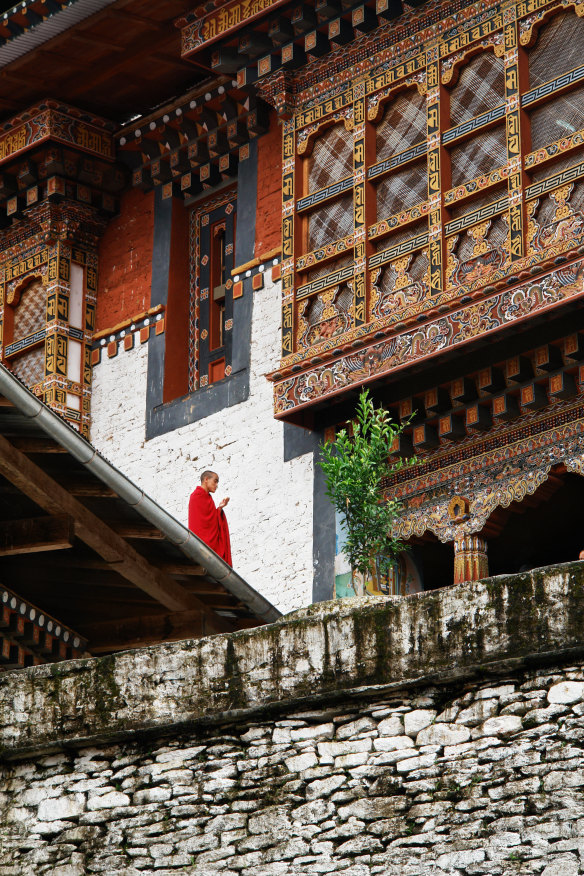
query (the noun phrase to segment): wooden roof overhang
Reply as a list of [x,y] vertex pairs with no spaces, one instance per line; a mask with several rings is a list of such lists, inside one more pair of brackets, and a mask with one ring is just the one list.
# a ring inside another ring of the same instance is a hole
[[[145,494],[101,456],[94,447],[38,399],[4,367],[0,365],[0,667],[9,668],[86,653],[94,655],[152,643],[236,630],[276,620],[281,614],[208,547]],[[51,633],[47,632],[47,619],[51,620]],[[61,637],[53,635],[58,626]]]
[[173,22],[191,8],[189,0],[80,0],[26,0],[15,5],[0,17],[0,118],[7,118],[48,97],[74,105],[121,124],[186,91],[209,75],[181,56],[180,33]]
[[357,4],[343,0],[316,0],[310,3],[299,4],[293,0],[228,0],[224,2],[199,5],[175,22],[181,30],[181,56],[210,70],[236,76],[239,85],[249,85],[266,76],[281,70],[293,70],[348,43],[388,21],[393,21],[423,5],[427,0],[381,0],[370,0]]

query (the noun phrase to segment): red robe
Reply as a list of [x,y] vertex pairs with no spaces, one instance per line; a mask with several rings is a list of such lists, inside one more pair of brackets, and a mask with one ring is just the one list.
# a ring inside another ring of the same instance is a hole
[[232,562],[229,531],[227,521],[223,509],[218,509],[209,493],[198,485],[190,497],[188,515],[188,528],[200,538],[231,566]]

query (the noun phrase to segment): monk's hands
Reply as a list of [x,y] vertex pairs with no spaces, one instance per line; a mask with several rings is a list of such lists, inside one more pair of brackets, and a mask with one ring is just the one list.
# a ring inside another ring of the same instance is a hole
[[219,511],[220,510],[226,507],[230,500],[230,497],[226,497],[221,500],[221,501],[218,506]]

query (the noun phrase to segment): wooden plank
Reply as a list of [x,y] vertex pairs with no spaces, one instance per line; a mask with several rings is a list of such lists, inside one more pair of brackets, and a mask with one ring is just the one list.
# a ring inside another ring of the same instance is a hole
[[8,556],[66,549],[71,548],[74,540],[74,526],[72,518],[67,515],[57,515],[0,522],[0,556]]
[[4,436],[0,435],[0,473],[49,514],[68,514],[74,519],[75,535],[107,561],[116,564],[115,571],[172,611],[198,609],[203,612],[206,624],[206,633],[230,631],[234,627],[222,617],[207,609],[203,602],[184,588],[165,573],[151,564],[102,520],[90,511],[26,456],[15,448]]
[[49,438],[27,437],[15,437],[11,438],[11,443],[20,450],[25,453],[35,453],[39,454],[58,453],[60,454],[67,453],[66,449],[56,442]]
[[142,616],[89,624],[82,627],[84,637],[88,639],[88,649],[93,655],[111,651],[144,646],[155,642],[177,640],[183,638],[197,638],[203,635],[201,631],[201,613],[197,611],[187,611],[167,614]]
[[166,562],[164,563],[157,563],[158,567],[167,573],[175,575],[203,577],[207,574],[207,570],[202,566],[194,564],[171,562]]
[[98,480],[92,481],[83,481],[75,482],[75,479],[68,478],[66,481],[60,480],[61,485],[72,495],[86,497],[111,498],[117,497],[117,494],[110,488]]
[[113,530],[122,538],[129,539],[162,540],[165,538],[164,534],[157,528],[145,522],[121,522],[113,521],[111,525]]

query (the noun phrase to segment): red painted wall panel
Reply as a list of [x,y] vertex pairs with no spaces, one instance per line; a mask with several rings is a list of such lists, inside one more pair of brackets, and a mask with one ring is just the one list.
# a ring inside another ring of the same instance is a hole
[[151,270],[154,218],[154,192],[146,194],[137,189],[130,189],[121,199],[120,214],[111,221],[101,241],[99,253],[99,273],[96,324],[96,331],[102,331],[150,307]]
[[255,256],[260,258],[265,254],[281,246],[281,185],[282,163],[282,129],[275,112],[270,115],[270,127],[268,132],[258,140],[258,198],[257,202]]

